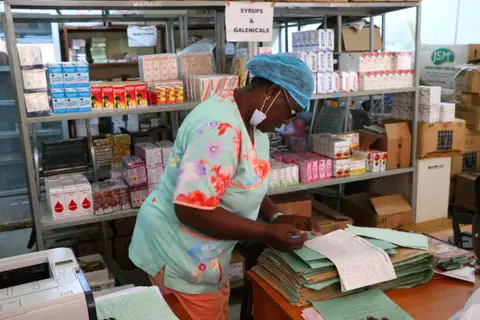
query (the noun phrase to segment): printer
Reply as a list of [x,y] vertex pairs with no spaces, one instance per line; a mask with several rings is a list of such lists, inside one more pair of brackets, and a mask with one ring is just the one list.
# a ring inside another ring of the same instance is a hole
[[74,320],[97,320],[93,295],[83,273],[80,268],[71,249],[65,248],[57,248],[3,259],[0,259],[0,320],[55,320],[59,319]]

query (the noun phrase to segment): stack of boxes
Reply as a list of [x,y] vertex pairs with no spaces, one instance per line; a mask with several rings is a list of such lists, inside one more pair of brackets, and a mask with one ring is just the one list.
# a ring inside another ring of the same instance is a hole
[[270,179],[269,188],[287,187],[293,185],[298,184],[300,180],[299,171],[299,165],[292,163],[284,163],[273,159],[271,160]]
[[215,75],[211,74],[209,75],[186,75],[185,78],[187,97],[189,100],[204,101],[223,90],[234,89],[238,87],[239,80],[237,75]]
[[332,162],[332,175],[335,177],[344,177],[353,175],[364,174],[367,170],[367,154],[358,153],[352,154],[352,149],[358,149],[359,145],[359,135],[356,131],[351,133],[337,134],[316,134],[311,136],[312,142],[312,151],[329,158]]
[[90,84],[91,88],[91,108],[95,111],[118,109],[148,107],[147,96],[147,91],[146,84],[142,82],[93,82]]
[[172,81],[149,82],[147,87],[148,103],[154,105],[159,105],[180,103],[184,103],[184,86],[182,81],[178,80],[170,80]]
[[76,216],[94,214],[93,205],[92,188],[88,180],[82,174],[72,174],[70,175],[59,175],[46,178],[45,183],[47,198],[47,203],[52,215],[53,219],[66,218]]
[[153,143],[139,143],[135,145],[135,155],[139,156],[145,161],[146,167],[147,180],[149,192],[152,192],[156,187],[163,172],[163,166],[162,149],[158,146]]
[[340,73],[345,72],[353,72],[358,73],[358,90],[375,90],[391,88],[400,88],[413,86],[414,72],[412,69],[412,56],[411,52],[364,52],[362,53],[341,53],[339,57],[339,69]]
[[140,207],[149,194],[145,164],[144,160],[138,156],[125,156],[122,161],[123,171],[123,177],[129,188],[131,203],[132,207],[136,208]]
[[108,138],[111,142],[113,151],[113,163],[117,164],[122,163],[124,157],[130,155],[131,138],[130,135],[126,134],[118,134],[116,135],[108,136]]
[[28,46],[18,47],[19,57],[24,87],[24,94],[27,114],[30,116],[41,116],[50,114],[50,108],[47,90],[47,84],[40,47]]
[[64,113],[87,112],[91,112],[90,97],[89,70],[88,62],[62,62],[60,63],[51,63],[47,64],[48,89],[51,100],[51,106],[54,113]]
[[[271,156],[278,161],[289,164],[296,164],[298,167],[298,181],[305,183],[324,179],[328,179],[332,177],[332,160],[314,153],[304,152],[306,153],[297,153],[275,154]],[[282,175],[277,177],[272,176],[272,179],[277,178],[281,181],[279,182],[273,182],[281,185],[285,183],[280,180],[286,177]],[[295,179],[296,175],[292,178]]]

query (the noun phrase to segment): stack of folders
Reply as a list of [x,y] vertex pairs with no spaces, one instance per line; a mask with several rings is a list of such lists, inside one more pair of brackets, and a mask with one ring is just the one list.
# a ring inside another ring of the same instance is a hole
[[281,252],[268,247],[259,258],[258,263],[253,269],[259,276],[267,282],[286,298],[291,304],[301,307],[308,306],[314,301],[326,300],[361,292],[369,288],[377,288],[384,291],[389,289],[410,288],[431,281],[433,274],[433,257],[428,251],[428,240],[423,236],[415,238],[418,241],[411,241],[411,234],[374,228],[349,227],[347,231],[359,236],[374,246],[386,252],[390,258],[396,275],[395,279],[348,291],[342,290],[340,278],[334,263],[326,257],[316,251],[306,247],[292,252]]

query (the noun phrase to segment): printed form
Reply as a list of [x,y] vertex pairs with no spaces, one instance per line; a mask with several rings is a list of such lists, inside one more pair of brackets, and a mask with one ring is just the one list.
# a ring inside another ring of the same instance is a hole
[[348,291],[387,281],[391,280],[396,278],[394,267],[387,253],[359,237],[343,230],[338,230],[305,242],[305,246],[325,256],[332,261],[335,265],[339,274],[342,291]]

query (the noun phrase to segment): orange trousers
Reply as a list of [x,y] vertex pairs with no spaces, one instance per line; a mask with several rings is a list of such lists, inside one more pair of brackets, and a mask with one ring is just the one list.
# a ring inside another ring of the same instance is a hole
[[219,290],[215,292],[206,294],[189,294],[178,292],[164,286],[164,269],[154,277],[150,277],[151,284],[158,286],[162,293],[163,294],[173,294],[177,299],[191,318],[193,320],[228,320],[230,287],[228,282]]

